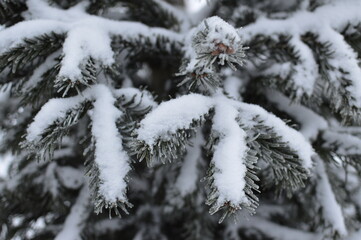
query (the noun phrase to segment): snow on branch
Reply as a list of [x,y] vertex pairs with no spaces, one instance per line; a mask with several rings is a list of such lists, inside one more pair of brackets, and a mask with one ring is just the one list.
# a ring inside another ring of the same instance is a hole
[[177,19],[178,23],[179,26],[180,24],[180,29],[181,31],[185,31],[189,29],[190,25],[190,20],[184,11],[182,11],[179,9],[166,2],[163,0],[153,0],[156,4],[169,13],[173,15]]
[[[64,121],[68,117],[70,112],[75,109],[79,110],[83,102],[85,102],[86,98],[79,96],[68,98],[54,98],[48,101],[41,109],[34,118],[33,122],[28,126],[27,130],[26,141],[29,142],[36,142],[41,140],[42,136],[49,127],[53,124],[58,121]],[[66,123],[67,127],[72,123],[78,120],[79,116],[75,118],[75,121],[71,121]],[[91,90],[87,90],[84,94],[88,95]]]
[[79,194],[77,199],[71,209],[69,214],[66,219],[64,223],[63,229],[56,235],[55,240],[81,240],[83,231],[85,227],[87,218],[88,218],[91,212],[89,208],[90,208],[90,195],[89,190],[87,185],[84,185]]
[[235,64],[243,67],[243,60],[245,56],[242,39],[234,28],[217,16],[215,16],[204,20],[197,28],[192,30],[187,40],[186,58],[184,64],[181,66],[179,75],[187,75],[180,85],[187,83],[189,84],[189,88],[204,88],[208,91],[213,90],[220,85],[220,80],[215,72],[214,65],[218,59],[217,64],[222,65],[226,63],[233,69],[236,70]]
[[[277,87],[285,88],[282,91],[295,100],[299,100],[304,96],[307,98],[311,97],[319,98],[316,86],[322,85],[321,92],[329,101],[328,103],[333,112],[340,113],[344,121],[359,121],[359,115],[361,107],[361,93],[360,89],[361,69],[358,63],[358,57],[354,50],[348,44],[342,34],[348,35],[345,31],[350,24],[356,25],[361,23],[361,18],[357,9],[361,9],[361,3],[357,1],[341,1],[319,7],[314,11],[299,11],[292,15],[284,19],[269,19],[265,17],[261,17],[255,22],[239,30],[239,33],[246,42],[250,44],[260,38],[277,41],[278,36],[283,35],[290,37],[289,45],[293,48],[295,54],[290,61],[280,63],[280,65],[273,65],[268,71],[275,73],[284,73],[282,79],[276,79]],[[270,58],[276,58],[272,48],[268,50],[271,51]],[[314,36],[314,40],[310,41],[310,36]],[[291,55],[294,53],[284,53],[284,55]],[[292,63],[296,60],[296,64]]]
[[34,38],[52,32],[58,34],[62,34],[66,33],[67,29],[66,24],[58,21],[52,20],[44,20],[38,19],[40,20],[34,20],[24,21],[17,24],[11,27],[4,29],[0,31],[0,53],[4,53],[4,52],[9,50],[24,42],[24,39],[28,38]]
[[37,68],[34,71],[32,75],[26,83],[24,83],[23,90],[23,91],[28,92],[32,91],[30,90],[36,87],[41,80],[43,75],[50,69],[54,67],[57,63],[58,62],[54,59],[59,56],[59,53],[57,52],[53,54],[52,54],[46,58],[44,62]]
[[[133,89],[113,90],[104,85],[93,85],[77,96],[68,98],[52,99],[46,103],[35,117],[33,122],[28,126],[25,146],[31,150],[37,152],[49,152],[51,156],[54,149],[54,141],[61,141],[61,137],[65,135],[69,127],[77,123],[80,117],[91,108],[89,112],[92,121],[91,128],[91,138],[90,155],[86,163],[89,167],[86,172],[93,178],[97,178],[98,181],[91,180],[90,188],[96,196],[96,211],[100,213],[103,207],[110,208],[119,206],[118,202],[125,203],[130,206],[127,202],[126,192],[127,184],[127,175],[130,170],[129,161],[129,156],[123,148],[123,144],[122,137],[117,126],[118,122],[123,116],[126,109],[132,106],[126,106],[121,110],[116,107],[117,98],[123,97],[137,99],[137,106],[133,106],[134,109],[137,107],[151,109],[155,104],[149,96],[145,97],[148,93]],[[144,98],[146,103],[141,103]]]
[[210,97],[197,94],[190,94],[160,104],[157,108],[148,114],[140,123],[140,127],[136,130],[137,140],[134,144],[134,150],[140,159],[141,160],[146,159],[149,165],[151,164],[154,157],[158,157],[163,161],[170,161],[175,159],[181,155],[180,153],[186,151],[186,143],[189,137],[189,131],[194,131],[197,125],[204,120],[204,117],[208,114],[214,103]]
[[[258,106],[239,102],[225,96],[219,92],[211,97],[195,94],[186,95],[163,103],[157,108],[151,112],[140,122],[140,126],[137,130],[137,140],[133,144],[134,150],[140,160],[146,159],[150,165],[154,157],[164,162],[176,159],[184,154],[188,148],[186,145],[192,133],[201,124],[202,118],[212,117],[213,123],[207,146],[212,157],[207,176],[209,192],[207,199],[207,204],[211,205],[210,213],[214,213],[225,208],[221,221],[229,214],[233,213],[242,208],[246,208],[253,214],[258,204],[258,199],[253,192],[259,189],[255,182],[259,180],[255,171],[255,164],[259,158],[265,160],[270,166],[274,174],[274,183],[287,190],[289,194],[304,186],[304,180],[308,175],[309,170],[312,166],[313,149],[307,140],[297,131],[289,127],[280,119]],[[191,165],[187,160],[184,166]]]
[[191,139],[192,146],[187,146],[187,152],[184,158],[182,166],[179,174],[177,177],[174,187],[179,192],[180,196],[184,197],[192,193],[196,190],[197,185],[198,173],[198,167],[199,161],[202,156],[202,147],[204,140],[201,131],[196,132],[196,136]]
[[249,149],[247,146],[247,134],[240,126],[237,120],[239,113],[237,109],[230,105],[228,101],[222,97],[217,98],[215,108],[215,114],[213,118],[212,133],[215,142],[211,144],[213,154],[209,178],[211,192],[208,197],[207,204],[212,206],[209,213],[213,214],[223,208],[227,209],[220,221],[221,223],[228,213],[233,213],[244,207],[249,209],[253,212],[254,204],[258,199],[253,199],[249,197],[250,193],[246,191],[246,184],[253,184],[253,188],[258,189],[258,186],[254,184],[253,180],[247,177],[247,166],[246,159],[249,158],[248,153]]
[[[289,42],[294,49],[297,55],[298,62],[294,65],[293,70],[292,80],[298,88],[296,95],[299,98],[301,94],[306,94],[307,96],[311,96],[313,92],[316,80],[318,76],[318,71],[316,62],[314,58],[313,53],[309,47],[305,43],[300,40],[301,36],[292,36]],[[299,91],[302,89],[302,92]]]
[[310,144],[301,133],[290,127],[286,125],[286,123],[280,119],[257,105],[242,103],[235,103],[239,108],[241,112],[242,119],[245,125],[252,127],[256,127],[258,121],[253,121],[258,118],[261,122],[264,125],[272,128],[274,132],[276,132],[284,143],[287,143],[292,150],[296,153],[298,157],[302,160],[302,164],[305,169],[312,169],[312,160],[311,158],[315,152]]
[[247,219],[247,221],[238,221],[236,224],[233,222],[228,223],[226,231],[229,234],[236,234],[236,232],[238,236],[238,231],[243,228],[252,229],[256,229],[275,239],[282,240],[289,240],[291,235],[293,240],[321,240],[322,238],[321,234],[318,234],[297,229],[292,228],[277,224],[272,221],[268,220],[255,216],[251,218]]
[[186,152],[182,158],[181,166],[180,166],[178,174],[174,182],[171,186],[167,192],[167,200],[171,206],[165,211],[172,210],[175,206],[177,209],[181,209],[186,206],[189,199],[192,199],[199,189],[200,176],[201,174],[199,169],[202,165],[202,151],[204,142],[204,138],[202,133],[201,128],[198,128],[194,136],[190,138],[189,143],[186,147]]
[[138,89],[134,88],[122,88],[114,91],[114,94],[120,103],[120,105],[125,109],[123,110],[128,111],[128,113],[142,116],[149,112],[150,110],[155,108],[158,106],[150,92],[144,90],[142,91]]
[[[51,33],[53,34],[66,35],[63,47],[63,55],[56,87],[66,93],[72,87],[76,87],[80,83],[87,85],[91,82],[87,78],[91,77],[96,78],[95,74],[98,67],[101,66],[110,67],[114,62],[112,39],[119,36],[125,41],[132,42],[137,42],[138,38],[143,41],[147,40],[156,44],[160,38],[169,39],[175,42],[180,42],[182,38],[181,34],[160,28],[151,28],[141,23],[124,21],[116,21],[93,15],[86,14],[84,4],[79,4],[69,9],[65,10],[50,6],[44,0],[27,0],[28,11],[24,15],[27,20],[1,31],[0,32],[0,45],[2,54],[8,52],[13,53],[14,49],[25,42],[36,39]],[[89,73],[89,65],[93,61],[91,69]],[[166,43],[163,48],[167,49],[169,47]]]
[[301,129],[299,130],[303,135],[306,139],[315,140],[320,132],[328,127],[328,124],[325,119],[316,113],[309,109],[301,105],[296,103],[292,103],[290,99],[278,92],[269,90],[270,91],[266,91],[266,95],[269,100],[277,105],[279,109],[288,113],[292,117],[296,119],[301,125]]
[[336,153],[342,156],[361,155],[361,148],[360,150],[361,142],[361,137],[359,136],[355,136],[349,133],[344,132],[335,130],[333,129],[329,129],[331,130],[326,130],[322,133],[321,137],[323,142],[322,147],[324,148],[333,150]]
[[100,62],[103,66],[109,66],[114,63],[113,54],[111,47],[111,39],[109,35],[106,30],[94,24],[92,25],[85,25],[71,28],[68,32],[63,47],[63,53],[62,66],[59,73],[60,76],[68,79],[74,82],[82,78],[80,66],[89,58],[93,59]]
[[98,193],[104,198],[106,202],[113,204],[118,201],[127,202],[126,191],[127,184],[126,181],[126,177],[130,169],[129,162],[129,158],[127,154],[123,149],[122,144],[122,140],[117,127],[116,123],[122,114],[114,105],[116,100],[109,89],[103,86],[99,86],[93,90],[93,96],[95,100],[93,104],[93,110],[91,114],[92,123],[91,128],[94,146],[95,144],[94,160],[99,170],[99,177],[101,181],[99,186]]
[[328,26],[340,32],[350,23],[357,23],[361,22],[361,18],[358,10],[360,9],[361,3],[357,1],[344,1],[340,2],[336,2],[317,8],[314,12],[304,11],[300,11],[288,18],[284,19],[270,19],[263,17],[257,21],[239,30],[239,33],[247,42],[257,35],[266,35],[273,36],[281,34],[295,36],[299,36],[308,32],[313,32],[315,33],[322,32],[323,27]]
[[213,102],[211,98],[197,94],[189,94],[163,103],[157,108],[147,115],[140,123],[140,127],[137,131],[138,139],[152,146],[158,139],[167,139],[169,135],[174,134],[180,129],[186,129],[190,127],[193,121],[202,119],[209,111],[213,107]]
[[361,81],[360,83],[361,75],[361,69],[358,62],[358,58],[357,54],[345,41],[343,36],[339,33],[330,29],[325,28],[319,35],[319,40],[322,42],[328,43],[333,50],[332,54],[328,59],[329,64],[333,67],[334,70],[333,73],[329,74],[329,80],[335,82],[339,81],[341,83],[340,86],[346,90],[346,97],[348,98],[349,104],[358,108],[361,108]]
[[322,209],[322,213],[326,221],[331,224],[332,228],[342,236],[347,235],[347,230],[341,207],[337,202],[336,198],[329,181],[324,164],[320,158],[316,156],[316,170],[317,178],[316,182],[317,186],[317,197],[320,205]]

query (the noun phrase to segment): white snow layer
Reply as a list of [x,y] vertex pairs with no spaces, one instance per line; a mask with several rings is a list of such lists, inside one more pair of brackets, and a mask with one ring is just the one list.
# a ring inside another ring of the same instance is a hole
[[254,216],[244,221],[239,221],[235,224],[232,222],[231,224],[227,224],[227,232],[231,233],[235,231],[237,232],[240,229],[238,228],[256,229],[275,239],[280,240],[322,240],[322,236],[319,234],[312,233],[296,229],[289,228],[264,219],[256,216]]
[[[64,98],[56,98],[50,99],[47,103],[43,105],[41,109],[34,118],[33,122],[28,126],[26,140],[29,142],[35,142],[41,140],[41,135],[47,127],[48,127],[52,124],[58,119],[64,119],[66,116],[66,112],[77,107],[86,99],[81,96],[74,96],[76,97]],[[84,94],[88,95],[91,89],[84,91]]]
[[289,144],[290,148],[294,150],[303,162],[304,168],[309,169],[312,167],[312,158],[314,151],[312,147],[302,134],[290,127],[286,125],[286,123],[271,113],[268,112],[259,106],[257,105],[242,103],[235,102],[235,105],[238,105],[241,112],[241,119],[247,121],[246,125],[252,126],[256,123],[252,119],[257,116],[262,121],[264,125],[268,126],[273,127],[274,131],[280,136],[283,141]]
[[[140,123],[140,127],[137,131],[138,135],[138,139],[143,141],[150,146],[154,145],[157,139],[165,139],[180,129],[187,129],[194,120],[199,120],[213,108],[217,103],[217,97],[208,97],[197,94],[190,94],[160,104],[157,108],[148,114]],[[260,107],[256,105],[243,103],[233,100],[224,98],[224,105],[229,105],[233,106],[240,111],[240,118],[244,121],[247,126],[251,127],[255,124],[253,118],[257,116],[263,121],[266,126],[273,127],[275,132],[279,134],[283,141],[289,144],[289,145],[303,161],[303,164],[306,169],[310,169],[312,166],[312,161],[311,156],[315,153],[312,147],[302,134],[292,128],[287,126],[282,120]]]
[[292,103],[292,101],[280,93],[275,91],[270,90],[265,92],[268,99],[272,102],[276,103],[279,109],[286,112],[292,117],[294,117],[301,125],[300,131],[304,137],[311,140],[315,140],[319,132],[326,129],[328,125],[327,121],[319,115],[311,110],[301,105],[296,103]]
[[86,90],[80,95],[68,98],[51,99],[43,106],[30,125],[27,130],[26,141],[33,142],[39,141],[44,130],[57,120],[65,117],[67,111],[76,107],[84,101],[89,100],[93,102],[93,108],[91,116],[92,122],[92,135],[95,142],[95,161],[99,168],[100,179],[102,180],[99,190],[104,197],[108,201],[114,202],[118,200],[126,200],[125,192],[126,186],[125,177],[130,169],[128,156],[122,148],[122,140],[116,125],[117,120],[121,117],[122,112],[114,106],[116,100],[109,88],[104,85],[94,85]]
[[216,100],[215,113],[213,120],[212,131],[214,131],[221,136],[218,143],[215,147],[212,160],[216,169],[214,175],[214,184],[217,188],[219,196],[216,203],[220,206],[229,201],[233,205],[237,206],[241,204],[247,204],[248,200],[245,194],[244,189],[246,183],[244,178],[246,174],[247,169],[244,163],[247,154],[248,148],[246,144],[246,133],[239,125],[236,119],[239,114],[237,109],[227,103],[227,99],[220,97]]
[[345,222],[340,205],[337,202],[328,178],[324,164],[321,159],[320,160],[317,156],[316,161],[317,161],[316,170],[318,176],[317,183],[317,197],[323,209],[322,213],[325,219],[331,224],[333,229],[340,233],[343,236],[347,235],[347,230],[345,224]]
[[358,65],[356,53],[345,42],[340,32],[346,27],[348,23],[361,22],[361,16],[359,12],[361,5],[361,1],[336,1],[332,3],[318,8],[314,12],[304,11],[300,11],[289,18],[285,19],[268,19],[264,17],[259,18],[256,22],[245,27],[239,33],[241,36],[249,41],[255,36],[259,34],[264,34],[276,38],[280,34],[290,35],[292,44],[298,52],[301,60],[300,64],[296,66],[297,73],[294,79],[295,84],[305,91],[306,94],[311,94],[317,73],[315,66],[315,61],[309,49],[299,40],[301,35],[308,32],[315,33],[318,37],[320,41],[330,43],[334,51],[331,57],[331,65],[335,67],[334,75],[330,76],[330,80],[336,80],[339,76],[339,68],[348,73],[349,79],[353,82],[347,88],[354,99],[351,103],[357,107],[361,107],[361,70]]
[[0,179],[2,178],[6,178],[8,175],[8,170],[11,163],[13,159],[13,157],[12,155],[8,153],[9,154],[0,155]]
[[122,113],[114,106],[115,100],[108,88],[103,86],[95,89],[94,95],[95,101],[93,104],[94,108],[91,116],[92,122],[92,132],[95,142],[95,161],[100,171],[99,172],[101,183],[99,187],[99,192],[107,201],[116,202],[117,200],[126,201],[126,190],[127,184],[125,179],[130,169],[129,162],[129,158],[127,154],[123,149],[122,144],[122,140],[118,129],[116,125],[117,120],[121,117]]
[[[247,104],[228,99],[223,96],[208,97],[197,94],[190,94],[163,103],[144,118],[141,122],[138,131],[138,139],[142,140],[150,146],[154,145],[157,139],[165,139],[178,130],[188,128],[195,119],[200,119],[214,107],[215,112],[212,129],[220,135],[220,139],[215,149],[213,156],[213,160],[216,170],[214,174],[214,183],[217,188],[219,193],[218,204],[221,205],[228,200],[235,205],[247,202],[244,191],[246,167],[243,161],[246,155],[248,149],[245,141],[246,134],[235,119],[239,116],[251,128],[254,124],[253,119],[256,115],[268,126],[273,127],[275,132],[279,134],[284,142],[288,143],[290,147],[294,150],[303,161],[303,164],[306,169],[310,169],[312,165],[311,157],[314,152],[308,141],[297,131],[289,127],[280,119],[256,105]],[[191,166],[189,162],[185,162],[186,166]]]
[[138,107],[142,109],[147,108],[149,107],[154,108],[158,106],[150,92],[146,91],[142,91],[136,88],[126,87],[122,87],[124,88],[114,90],[114,95],[118,98],[123,97],[126,102],[131,100],[132,98],[133,100],[135,105]]
[[86,223],[86,220],[91,212],[90,207],[90,196],[87,184],[85,185],[80,192],[76,201],[72,207],[69,214],[66,219],[63,228],[57,235],[54,240],[80,240],[82,239],[81,235]]
[[68,32],[67,37],[64,43],[63,48],[63,56],[61,68],[59,74],[61,76],[65,76],[71,80],[75,81],[76,80],[82,78],[81,71],[79,66],[86,61],[90,57],[101,62],[104,66],[109,66],[114,63],[113,54],[111,47],[111,39],[107,31],[101,28],[94,24],[95,25],[81,25],[73,28]]
[[19,23],[11,27],[0,31],[0,52],[3,52],[16,45],[23,42],[23,38],[31,38],[52,32],[59,33],[68,33],[63,48],[64,57],[60,71],[60,75],[71,80],[75,80],[80,77],[80,69],[84,63],[84,61],[90,57],[104,65],[109,66],[114,62],[113,56],[114,54],[110,46],[112,36],[120,36],[125,39],[136,38],[140,36],[149,37],[151,41],[155,41],[157,36],[162,36],[177,41],[181,39],[181,35],[177,33],[160,28],[151,28],[141,23],[124,21],[117,21],[87,14],[85,11],[85,5],[81,3],[67,10],[60,9],[50,6],[44,0],[27,0],[28,11],[24,15],[28,20]]
[[53,67],[57,63],[55,60],[56,57],[59,56],[59,52],[56,52],[47,57],[43,63],[38,67],[35,69],[32,75],[29,79],[29,80],[25,82],[23,88],[27,90],[34,88],[42,79],[42,75],[47,71]]
[[[318,65],[317,65],[312,52],[310,48],[306,44],[301,41],[300,36],[293,36],[290,41],[290,43],[298,53],[299,61],[294,67],[294,71],[292,78],[294,82],[298,87],[304,91],[302,92],[309,96],[312,94],[316,80],[318,76]],[[298,91],[296,95],[300,97],[302,93]]]
[[224,21],[224,20],[217,16],[213,16],[204,20],[202,24],[199,25],[196,32],[203,31],[204,31],[208,28],[207,36],[202,43],[203,44],[210,44],[213,48],[217,43],[222,43],[229,47],[236,49],[237,45],[235,45],[241,41],[241,39],[236,29],[228,23]]
[[66,166],[58,166],[55,171],[62,185],[69,189],[73,189],[74,190],[79,189],[84,182],[83,175],[80,170],[72,167]]
[[202,156],[202,146],[204,141],[201,130],[200,128],[197,132],[195,137],[191,139],[192,145],[187,147],[187,152],[184,159],[180,172],[177,178],[174,186],[178,191],[181,196],[184,197],[192,193],[196,190],[197,185],[198,173],[198,166],[199,160]]
[[323,132],[322,138],[324,139],[323,147],[328,148],[335,148],[336,152],[341,155],[345,156],[350,155],[360,155],[361,153],[361,138],[359,137],[354,136],[349,133],[345,133],[329,130]]
[[[186,55],[189,60],[189,62],[186,68],[186,72],[194,72],[196,67],[204,67],[208,62],[204,59],[197,56],[206,52],[212,52],[219,49],[219,44],[223,44],[223,48],[226,47],[230,50],[236,51],[242,41],[236,29],[226,22],[217,16],[213,16],[206,19],[200,24],[199,23],[198,27],[191,30],[186,38],[187,43],[184,48],[185,48]],[[199,32],[202,32],[207,34],[203,39],[197,39],[197,43],[193,41]],[[218,57],[220,59],[226,59],[228,53],[220,53]],[[203,72],[210,71],[208,67],[202,70]],[[216,57],[214,60],[218,59]]]
[[139,140],[143,140],[147,145],[153,145],[158,138],[165,138],[171,134],[175,134],[178,129],[187,129],[194,120],[200,120],[204,115],[208,113],[213,104],[213,102],[211,98],[198,94],[189,94],[160,104],[157,108],[148,114],[140,123],[140,127],[137,131]]

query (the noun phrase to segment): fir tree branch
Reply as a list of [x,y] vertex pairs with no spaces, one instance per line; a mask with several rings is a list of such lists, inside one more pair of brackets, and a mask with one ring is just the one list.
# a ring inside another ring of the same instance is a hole
[[190,94],[185,96],[162,103],[158,108],[151,112],[140,122],[140,126],[136,132],[137,138],[134,142],[133,146],[134,152],[141,161],[145,159],[150,166],[156,158],[163,162],[175,160],[182,156],[186,149],[187,142],[191,135],[208,114],[213,105],[211,98],[196,94]]
[[192,46],[187,50],[185,58],[178,75],[183,75],[186,77],[179,85],[187,84],[189,90],[198,89],[205,92],[212,93],[221,85],[220,80],[216,71],[216,60],[218,65],[224,65],[226,62],[233,70],[237,70],[235,65],[243,66],[245,54],[243,45],[240,37],[233,27],[218,17],[213,17],[205,20],[200,24],[195,32],[190,37],[190,41],[188,44]]
[[357,104],[357,98],[354,91],[349,89],[355,88],[354,79],[349,79],[355,75],[349,76],[350,73],[341,67],[333,65],[335,56],[333,50],[333,46],[331,42],[322,42],[318,41],[317,37],[311,33],[304,35],[304,40],[312,49],[315,53],[317,63],[319,67],[319,71],[322,78],[318,79],[322,89],[322,93],[326,98],[329,103],[332,110],[340,114],[344,123],[353,122],[359,122],[359,114],[360,110]]
[[[27,141],[23,142],[22,145],[29,150],[34,153],[38,160],[49,160],[53,159],[53,155],[56,148],[61,144],[63,137],[68,134],[71,127],[78,123],[79,119],[90,109],[91,105],[90,101],[84,101],[77,104],[71,108],[65,111],[63,116],[57,117],[50,122],[48,124],[45,129],[41,129],[40,136],[35,136],[31,135],[28,127]],[[37,115],[39,120],[42,113],[42,115],[48,114],[43,106],[41,111]],[[35,120],[30,127],[34,126],[33,129],[37,128],[36,117]],[[49,101],[47,104],[47,107],[51,106],[51,103],[59,104],[58,103]]]
[[285,190],[288,196],[300,188],[305,186],[304,180],[308,178],[308,172],[302,165],[302,161],[293,150],[289,147],[287,143],[283,142],[280,136],[270,127],[265,126],[261,120],[257,118],[253,120],[257,123],[248,135],[252,136],[252,131],[254,131],[253,136],[254,140],[249,142],[249,147],[255,152],[255,156],[269,164],[269,172],[271,175],[267,177],[271,180],[272,184],[275,184],[279,191]]
[[24,76],[28,75],[28,71],[32,71],[33,66],[38,64],[45,60],[45,58],[60,48],[64,40],[64,35],[59,34],[52,32],[53,33],[41,35],[34,38],[28,38],[23,40],[23,42],[15,46],[4,52],[0,56],[0,71],[8,75],[6,78],[2,79],[1,84],[5,84],[10,82],[14,80],[18,76]]
[[[113,0],[104,0],[100,1],[95,1],[90,5],[89,10],[91,12],[99,11],[99,9],[103,9],[116,4],[117,2],[125,4],[129,9],[130,14],[131,18],[136,21],[145,22],[150,26],[156,26],[174,30],[179,31],[181,27],[182,22],[186,21],[185,16],[182,15],[179,10],[175,9],[170,5],[164,2],[155,0],[149,0],[145,1],[139,0],[121,0],[117,1]],[[153,19],[150,22],[149,19]]]
[[112,46],[113,50],[117,53],[122,51],[126,48],[128,50],[130,55],[139,55],[139,54],[151,56],[158,55],[160,54],[165,56],[174,58],[176,59],[181,57],[183,53],[182,49],[183,43],[179,41],[172,39],[164,35],[155,36],[155,40],[147,36],[143,36],[141,35],[137,37],[133,38],[126,38],[120,35],[118,35],[113,37],[112,42]]
[[317,178],[316,182],[317,186],[317,198],[322,209],[322,213],[326,221],[330,224],[332,228],[336,233],[332,234],[334,235],[347,236],[347,230],[341,207],[337,202],[335,197],[335,193],[333,191],[329,181],[325,165],[322,160],[317,155],[316,160],[316,170]]

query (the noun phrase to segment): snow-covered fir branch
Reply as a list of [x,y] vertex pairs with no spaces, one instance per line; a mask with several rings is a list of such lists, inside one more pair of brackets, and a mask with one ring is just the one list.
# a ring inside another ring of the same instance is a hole
[[[5,91],[0,95],[0,165],[7,169],[0,177],[0,239],[127,239],[148,240],[153,239],[196,240],[223,239],[227,240],[250,239],[359,239],[361,224],[360,177],[361,137],[360,116],[361,110],[361,18],[359,12],[361,5],[358,0],[258,0],[231,0],[199,2],[201,7],[196,13],[189,10],[194,1],[168,0],[0,0],[0,88]],[[2,162],[3,156],[11,156],[10,164]],[[123,218],[112,218],[113,213]]]

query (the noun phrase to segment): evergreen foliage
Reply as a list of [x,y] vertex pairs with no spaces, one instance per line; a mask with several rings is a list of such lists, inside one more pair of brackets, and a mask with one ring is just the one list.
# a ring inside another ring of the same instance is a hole
[[182,1],[150,0],[26,0],[0,0],[0,84],[2,91],[0,99],[1,154],[13,156],[6,175],[0,175],[0,239],[47,239],[66,240],[97,239],[190,239],[260,240],[267,239],[321,239],[361,239],[361,66],[360,62],[361,46],[361,3],[357,0],[258,0],[235,0],[209,1],[198,14],[187,11]]

